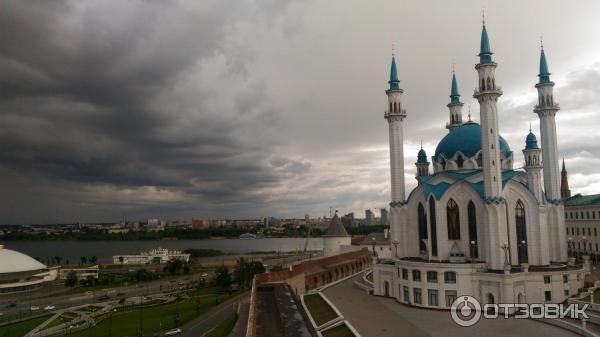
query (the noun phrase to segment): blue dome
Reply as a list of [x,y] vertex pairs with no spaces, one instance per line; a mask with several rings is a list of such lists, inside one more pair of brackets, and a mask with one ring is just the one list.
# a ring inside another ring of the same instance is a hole
[[539,149],[536,136],[531,132],[527,135],[526,140],[526,149]]
[[[472,122],[454,128],[441,140],[436,149],[435,154],[437,158],[440,154],[448,159],[452,158],[457,152],[461,152],[465,156],[469,158],[475,156],[481,149],[481,128],[479,124]],[[499,140],[501,150],[505,157],[509,157],[512,152],[506,141],[500,135]]]

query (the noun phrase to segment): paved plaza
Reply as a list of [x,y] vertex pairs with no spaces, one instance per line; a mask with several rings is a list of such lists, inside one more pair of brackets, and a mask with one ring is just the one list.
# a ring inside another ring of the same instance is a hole
[[454,337],[458,336],[487,337],[491,336],[498,337],[574,337],[578,335],[554,326],[526,319],[504,319],[482,320],[474,326],[466,328],[456,325],[451,319],[448,311],[443,311],[413,308],[400,304],[393,299],[373,296],[359,289],[353,284],[351,279],[327,289],[323,293],[328,298],[363,337]]

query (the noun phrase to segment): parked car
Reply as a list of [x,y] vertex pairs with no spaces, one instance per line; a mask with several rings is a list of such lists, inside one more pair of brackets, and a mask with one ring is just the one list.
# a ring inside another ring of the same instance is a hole
[[165,332],[165,336],[170,336],[177,335],[183,332],[182,331],[180,328],[175,328],[177,329],[168,330],[170,331]]
[[48,306],[44,307],[44,310],[53,310],[57,308],[53,305],[47,305]]
[[30,309],[32,311],[36,311],[40,309],[40,307],[38,306],[31,306]]
[[8,308],[12,308],[16,307],[16,303],[10,303],[5,306]]
[[107,300],[111,298],[107,295],[103,295],[97,298],[99,299],[97,300],[102,301]]

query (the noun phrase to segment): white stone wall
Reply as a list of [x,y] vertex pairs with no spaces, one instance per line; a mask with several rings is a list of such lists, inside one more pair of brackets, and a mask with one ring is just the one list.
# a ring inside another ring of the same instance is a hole
[[346,236],[344,237],[323,237],[323,248],[324,256],[330,256],[340,254],[342,251],[342,246],[349,246],[351,243],[351,236]]

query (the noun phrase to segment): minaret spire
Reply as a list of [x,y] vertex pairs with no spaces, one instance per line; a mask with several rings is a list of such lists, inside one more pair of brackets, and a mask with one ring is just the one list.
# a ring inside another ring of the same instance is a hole
[[565,162],[564,157],[562,161],[561,182],[561,196],[563,199],[571,197],[571,192],[569,188],[568,177],[567,171],[565,166]]
[[463,124],[462,119],[462,106],[464,105],[460,100],[460,94],[459,94],[457,81],[454,68],[454,63],[453,65],[451,86],[450,103],[446,106],[449,108],[450,116],[450,122],[446,126],[450,131],[454,128]]

